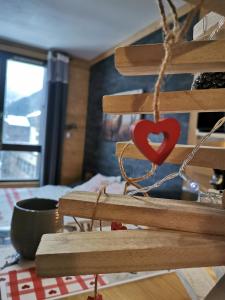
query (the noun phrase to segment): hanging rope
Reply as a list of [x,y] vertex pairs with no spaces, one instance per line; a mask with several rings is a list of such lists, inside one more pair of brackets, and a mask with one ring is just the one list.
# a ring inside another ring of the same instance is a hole
[[[126,173],[123,162],[123,156],[127,148],[133,142],[128,142],[124,147],[122,150],[118,159],[119,166],[121,174],[126,183],[125,186],[125,191],[129,185],[139,189],[142,187],[136,183],[144,180],[147,179],[154,174],[157,167],[156,165],[152,164],[151,170],[149,171],[144,175],[140,177],[132,178],[134,177],[128,177],[128,175]],[[146,196],[148,196],[148,194],[143,194]]]
[[[93,212],[91,222],[90,231],[94,230],[93,229],[93,227],[94,223],[97,210],[97,208],[99,203],[100,197],[101,199],[102,194],[106,195],[106,186],[103,186],[99,191],[97,197],[94,209],[93,208]],[[100,219],[100,231],[102,231],[102,224]]]
[[165,53],[160,68],[159,74],[154,88],[153,103],[153,108],[154,118],[155,122],[158,122],[160,118],[160,97],[159,99],[160,90],[165,72],[169,62],[171,58],[172,48],[172,47],[175,42],[176,36],[176,30],[179,26],[178,19],[175,6],[173,4],[171,0],[168,0],[169,3],[172,9],[173,21],[174,21],[173,30],[170,30],[168,25],[165,11],[164,6],[162,0],[158,0],[158,4],[162,21],[162,25],[163,31],[165,36],[163,45]]
[[191,11],[187,17],[181,29],[180,26],[176,8],[172,1],[173,0],[167,0],[172,12],[173,20],[173,28],[171,31],[169,28],[164,7],[162,0],[158,0],[158,4],[162,21],[162,25],[163,31],[165,36],[163,45],[165,53],[160,69],[159,75],[155,85],[154,91],[153,102],[153,110],[155,122],[159,121],[160,117],[160,90],[165,72],[172,55],[172,49],[175,43],[180,42],[186,34],[189,28],[194,17],[201,7],[204,0],[201,0],[197,6]]

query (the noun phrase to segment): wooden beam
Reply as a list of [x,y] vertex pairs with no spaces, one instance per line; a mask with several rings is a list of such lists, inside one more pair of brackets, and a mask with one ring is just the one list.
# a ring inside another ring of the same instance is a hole
[[69,64],[71,68],[77,68],[81,70],[84,69],[90,71],[90,64],[88,60],[81,59],[76,57],[71,57],[70,62],[70,64]]
[[[195,155],[193,159],[190,161],[189,165],[210,168],[225,170],[225,148],[217,147],[201,146],[199,150]],[[193,150],[194,146],[192,145],[185,145],[177,144],[174,149],[171,153],[167,158],[165,162],[168,163],[178,164],[182,164],[182,163],[189,153]],[[129,144],[126,149],[124,153],[124,158],[128,158],[146,160],[145,156],[138,150],[134,144]],[[116,144],[116,156],[119,156],[123,150],[127,142],[120,142]],[[154,149],[158,148],[160,144],[155,143],[151,143]]]
[[25,188],[40,187],[40,182],[38,181],[17,181],[19,182],[15,181],[5,181],[7,182],[2,181],[1,183],[0,181],[0,189],[3,188]]
[[[166,70],[166,74],[185,73],[212,72],[223,72],[225,68],[225,51],[221,51],[225,46],[225,40],[219,40],[217,41],[198,41],[186,42],[174,45],[172,51],[172,56],[171,61]],[[150,44],[148,45],[138,45],[126,47],[121,47],[116,49],[115,58],[115,64],[118,71],[124,75],[139,75],[158,74],[162,60],[164,56],[164,51],[163,44]]]
[[0,39],[0,51],[4,51],[29,57],[35,59],[43,60],[47,60],[47,51],[43,49],[38,48],[13,42],[2,39]]
[[[188,91],[166,92],[162,92],[160,95],[160,111],[163,113],[172,112],[207,111],[225,111],[225,89],[213,89],[209,90],[198,90]],[[153,93],[146,93],[142,94],[125,95],[105,96],[103,98],[103,110],[105,113],[120,114],[129,114],[138,113],[149,114],[153,112],[152,106],[153,104]]]
[[[129,37],[106,51],[102,53],[90,61],[90,64],[93,65],[101,61],[114,54],[115,48],[117,47],[126,46],[131,44],[152,33],[153,33],[158,30],[162,27],[162,23],[160,18],[154,22],[137,32],[133,34]],[[193,5],[187,4],[186,4],[177,9],[178,18],[179,17],[181,17],[187,14],[193,9]],[[172,14],[168,14],[168,21],[171,22],[172,20]]]
[[[86,61],[77,59],[71,59],[69,67],[69,83],[68,90],[67,109],[66,124],[76,125],[76,128],[69,130],[64,134],[63,153],[61,171],[61,176],[60,183],[68,185],[80,180],[81,180],[83,164],[84,152],[85,140],[86,124],[87,112],[88,96],[89,80],[90,72],[88,64]],[[79,139],[79,143],[75,142]]]
[[172,269],[222,265],[225,265],[225,237],[202,235],[180,232],[145,230],[122,230],[124,231],[100,232],[68,233],[48,234],[43,236],[37,251],[36,258],[36,268],[38,276],[45,277],[51,277],[89,274],[146,271]]
[[[135,196],[135,197],[120,195],[109,195],[111,194],[102,196],[98,205],[95,218],[101,220],[112,220],[129,224],[143,225],[153,227],[191,232],[212,234],[225,235],[225,210],[220,206],[209,207],[201,203],[195,203],[187,201],[181,201],[166,199],[148,198]],[[79,192],[72,192],[62,197],[59,202],[59,212],[63,215],[73,216],[87,218],[92,218],[96,203],[97,195],[96,193]]]
[[[220,0],[204,0],[202,3],[203,8],[207,9],[208,11],[212,11],[216,12],[225,16],[225,2]],[[183,0],[191,4],[196,5],[201,1],[199,0]]]

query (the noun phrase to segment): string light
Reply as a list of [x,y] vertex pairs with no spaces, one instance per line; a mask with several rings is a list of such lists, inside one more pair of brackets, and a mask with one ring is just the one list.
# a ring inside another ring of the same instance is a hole
[[211,193],[210,192],[206,193],[203,191],[201,191],[201,186],[197,183],[196,183],[184,173],[187,166],[194,157],[196,153],[197,153],[199,149],[212,134],[225,123],[225,117],[221,117],[223,118],[219,119],[210,132],[205,135],[200,141],[193,149],[183,162],[178,172],[169,174],[162,179],[158,181],[152,185],[142,188],[139,188],[135,190],[128,193],[128,195],[132,196],[138,193],[146,193],[157,187],[161,186],[164,183],[168,181],[177,177],[179,177],[183,179],[189,183],[189,185],[196,189],[196,191],[200,191],[206,195],[207,197],[212,198],[216,195]]
[[222,202],[223,192],[222,190],[220,191],[212,192],[214,191],[206,192],[201,192],[200,190],[198,200],[200,202],[208,203],[219,204],[223,203]]
[[200,187],[198,183],[192,180],[190,177],[183,173],[181,173],[180,176],[188,185],[189,189],[194,192],[199,192]]

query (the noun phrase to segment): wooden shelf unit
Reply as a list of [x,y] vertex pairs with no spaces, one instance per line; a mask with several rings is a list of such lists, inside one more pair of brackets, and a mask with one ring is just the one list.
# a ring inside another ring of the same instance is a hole
[[[57,276],[121,272],[131,272],[149,270],[155,270],[223,265],[225,264],[225,239],[224,234],[225,212],[222,205],[217,206],[167,199],[137,199],[125,196],[105,195],[100,201],[96,213],[96,219],[111,220],[126,222],[133,224],[142,224],[156,227],[145,230],[129,230],[105,232],[67,233],[44,235],[39,246],[36,257],[37,271],[40,276]],[[225,70],[225,52],[220,50],[225,48],[225,40],[219,41],[200,41],[186,42],[175,46],[171,62],[166,72],[172,74],[178,73],[213,72]],[[115,60],[118,71],[125,75],[138,75],[157,74],[164,54],[163,45],[159,44],[124,47],[116,49],[116,55]],[[225,108],[224,90],[211,90],[213,91],[174,92],[162,94],[162,111],[216,111]],[[104,97],[104,112],[113,113],[130,113],[151,112],[152,94]],[[63,215],[73,215],[91,218],[95,209],[97,194],[87,193],[74,193],[64,197],[60,200],[59,209]],[[224,168],[225,156],[225,148],[203,147],[193,161],[198,166],[204,166]],[[194,146],[177,145],[166,162],[180,163]],[[130,145],[125,155],[134,158],[143,159],[134,145]],[[210,0],[205,3],[210,6],[212,2],[220,9],[220,5],[218,0],[214,2]],[[119,155],[124,144],[119,143],[116,148]],[[127,102],[122,104],[121,97]],[[183,98],[179,101],[175,96]]]

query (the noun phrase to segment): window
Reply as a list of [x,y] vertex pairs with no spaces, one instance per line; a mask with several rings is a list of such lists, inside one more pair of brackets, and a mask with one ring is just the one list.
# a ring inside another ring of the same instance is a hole
[[0,52],[0,126],[0,181],[15,181],[40,180],[40,175],[42,147],[44,136],[46,100],[45,93],[45,72],[46,70],[45,63],[41,61],[35,61],[25,58],[11,55],[11,54]]

